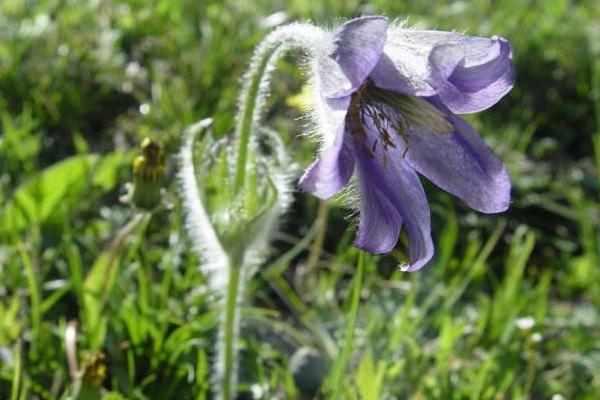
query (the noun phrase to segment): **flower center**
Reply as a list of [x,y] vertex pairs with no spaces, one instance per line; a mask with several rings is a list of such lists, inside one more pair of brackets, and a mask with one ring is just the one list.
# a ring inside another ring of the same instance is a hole
[[[381,146],[384,152],[388,151],[390,147],[397,148],[392,135],[397,134],[401,136],[405,143],[405,147],[403,151],[403,157],[408,149],[409,134],[406,131],[406,122],[402,115],[398,112],[386,102],[377,98],[377,88],[368,79],[352,96],[347,118],[351,134],[357,139],[361,140],[368,155],[374,157],[378,146]],[[368,129],[377,134],[372,143],[365,143],[369,140]]]
[[[369,78],[364,83],[352,96],[347,116],[347,125],[351,134],[363,143],[365,150],[369,156],[374,157],[379,146],[383,149],[384,164],[387,151],[391,148],[397,148],[397,143],[394,139],[395,135],[399,136],[405,144],[402,150],[402,158],[409,151],[410,134],[420,130],[443,134],[454,132],[454,127],[447,119],[446,115],[430,103],[419,97],[395,92],[377,87]],[[372,138],[374,133],[376,138]]]

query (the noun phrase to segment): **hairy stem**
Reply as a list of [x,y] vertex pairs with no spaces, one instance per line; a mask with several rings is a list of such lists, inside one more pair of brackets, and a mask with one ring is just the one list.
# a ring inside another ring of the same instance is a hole
[[309,24],[296,23],[278,28],[269,34],[259,45],[256,49],[247,72],[243,80],[245,82],[240,99],[237,117],[236,134],[238,141],[238,149],[234,183],[234,189],[237,194],[244,186],[250,137],[256,126],[260,121],[262,115],[266,97],[268,96],[270,79],[276,63],[286,52],[292,49],[302,49],[308,53],[312,53],[322,38],[324,33],[321,29]]
[[230,264],[229,257],[222,245],[212,224],[207,211],[204,206],[196,177],[197,172],[194,163],[193,149],[195,139],[201,135],[209,128],[212,121],[205,118],[186,129],[180,153],[180,168],[179,175],[180,189],[184,207],[186,228],[192,241],[195,251],[201,258],[200,269],[208,278],[208,282],[212,290],[218,293],[224,292],[226,284],[223,276],[226,272]]
[[240,268],[236,266],[231,266],[229,270],[229,278],[225,303],[225,314],[221,326],[221,336],[223,340],[221,344],[219,358],[223,368],[221,386],[223,400],[232,400],[235,394],[236,379],[237,349],[236,345],[237,339],[239,317],[238,298],[240,290]]

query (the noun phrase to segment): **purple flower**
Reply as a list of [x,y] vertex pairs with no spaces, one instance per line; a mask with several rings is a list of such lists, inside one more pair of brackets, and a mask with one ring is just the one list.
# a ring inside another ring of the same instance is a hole
[[506,39],[472,37],[453,32],[415,30],[389,24],[385,17],[371,16],[350,20],[333,32],[313,62],[313,99],[316,124],[322,139],[319,155],[300,180],[300,186],[320,198],[329,198],[344,188],[355,171],[361,196],[360,217],[355,246],[375,254],[390,252],[396,244],[402,224],[406,229],[409,240],[409,271],[419,270],[432,258],[434,250],[431,235],[429,206],[417,172],[423,175],[439,187],[463,200],[470,207],[485,214],[506,211],[510,201],[510,182],[505,166],[476,133],[470,125],[455,115],[481,111],[493,105],[512,88],[514,79],[511,49]]

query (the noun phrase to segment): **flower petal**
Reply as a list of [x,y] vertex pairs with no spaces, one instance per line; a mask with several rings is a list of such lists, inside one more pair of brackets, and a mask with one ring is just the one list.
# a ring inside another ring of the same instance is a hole
[[322,199],[327,199],[341,190],[348,182],[353,173],[354,165],[354,157],[351,149],[345,141],[345,118],[350,101],[350,97],[339,99],[325,99],[317,95],[314,103],[318,129],[323,137],[323,145],[317,158],[307,169],[299,181],[299,186],[305,190]]
[[448,119],[457,129],[452,133],[441,133],[418,130],[410,131],[409,147],[406,157],[409,163],[420,173],[444,190],[462,199],[469,207],[484,213],[495,213],[504,211],[509,207],[511,186],[509,177],[503,162],[492,151],[468,123],[448,112]]
[[486,42],[474,37],[470,47],[465,48],[464,43],[439,45],[434,48],[430,54],[429,80],[437,90],[437,94],[444,103],[452,112],[461,114],[477,112],[489,108],[513,88],[514,80],[514,71],[512,67],[512,54],[510,46],[505,39],[495,37]]
[[327,54],[317,59],[317,73],[323,95],[330,98],[339,98],[350,94],[360,87],[380,58],[386,38],[388,23],[387,18],[380,16],[368,16],[350,20],[337,29],[333,36],[331,46]]
[[374,254],[380,254],[390,252],[397,243],[400,231],[402,220],[396,208],[384,194],[379,191],[377,187],[368,183],[368,178],[364,178],[362,173],[358,175],[360,180],[361,202],[360,217],[358,230],[354,245],[359,248]]
[[454,32],[415,30],[401,26],[390,26],[380,63],[374,69],[370,77],[377,86],[388,89],[419,96],[433,96],[436,90],[427,79],[428,75],[429,54],[435,46],[445,43],[457,42],[462,38],[468,37]]
[[[434,250],[431,234],[430,211],[423,188],[416,173],[403,157],[403,146],[400,139],[396,141],[396,146],[385,149],[381,146],[368,152],[359,138],[356,142],[355,154],[357,158],[360,184],[363,194],[360,223],[356,246],[377,254],[391,251],[396,243],[401,221],[405,224],[408,236],[410,265],[407,270],[412,271],[420,269],[432,258]],[[377,137],[371,131],[369,140]],[[392,212],[391,205],[396,212]]]
[[419,96],[432,96],[438,93],[443,102],[455,113],[469,113],[483,110],[494,104],[511,89],[514,81],[514,73],[512,67],[512,55],[510,46],[505,39],[496,37],[488,38],[467,36],[453,32],[410,30],[395,26],[388,29],[387,40],[380,61],[371,73],[370,77],[378,87]]

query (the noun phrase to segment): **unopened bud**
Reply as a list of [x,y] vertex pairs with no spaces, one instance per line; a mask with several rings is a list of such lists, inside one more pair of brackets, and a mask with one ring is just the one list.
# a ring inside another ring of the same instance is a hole
[[133,160],[133,184],[132,203],[141,208],[147,209],[151,209],[155,207],[159,204],[161,196],[160,195],[165,172],[165,162],[163,149],[160,143],[146,137],[142,142],[140,154]]
[[96,388],[101,386],[107,374],[107,367],[104,362],[105,358],[105,354],[101,350],[97,350],[86,353],[82,362],[82,381],[84,386],[90,388]]

